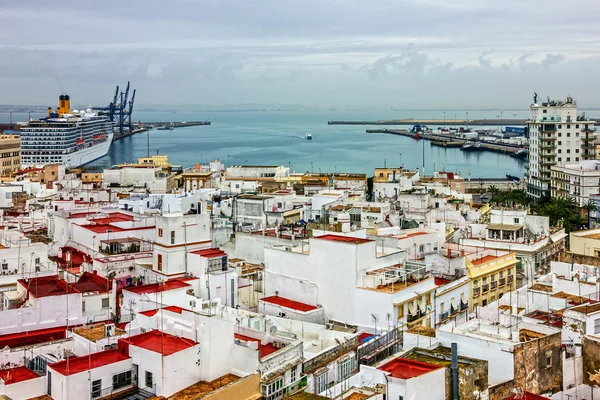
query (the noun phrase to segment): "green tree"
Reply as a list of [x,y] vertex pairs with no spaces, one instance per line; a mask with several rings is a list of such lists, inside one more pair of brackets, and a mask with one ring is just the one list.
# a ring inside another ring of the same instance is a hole
[[596,202],[590,199],[580,208],[585,211],[588,227],[591,227],[591,214],[594,212],[600,211],[600,209],[596,203]]

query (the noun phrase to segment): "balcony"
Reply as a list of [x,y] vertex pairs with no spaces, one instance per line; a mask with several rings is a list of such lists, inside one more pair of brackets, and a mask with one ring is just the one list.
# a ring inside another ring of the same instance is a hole
[[468,302],[462,302],[461,300],[460,307],[460,311],[464,311],[464,310],[468,309]]
[[[554,157],[553,156],[546,159],[541,159],[540,162],[541,165],[548,165],[553,166],[551,165],[556,165],[556,161],[554,160],[553,159]],[[551,161],[550,158],[552,158],[552,159]]]
[[440,314],[440,322],[443,321],[444,321],[449,318],[449,313],[447,312],[445,312]]
[[495,290],[497,286],[497,283],[495,282],[491,282],[490,285],[491,290]]
[[594,142],[590,142],[584,141],[581,145],[582,148],[587,149],[595,149],[596,147],[595,143]]
[[499,286],[504,286],[506,282],[505,278],[500,278],[499,281]]
[[513,281],[513,277],[514,276],[510,275],[507,277],[508,283],[512,283]]
[[459,310],[458,307],[455,307],[451,306],[450,311],[450,315],[454,315],[458,313]]
[[473,297],[479,296],[480,292],[481,289],[477,287],[476,287],[474,288],[473,289]]
[[542,142],[540,146],[541,149],[555,149],[556,147],[555,143],[555,139],[544,139],[546,138],[542,139]]
[[489,285],[488,284],[484,284],[483,286],[482,284],[482,293],[487,293],[489,289]]

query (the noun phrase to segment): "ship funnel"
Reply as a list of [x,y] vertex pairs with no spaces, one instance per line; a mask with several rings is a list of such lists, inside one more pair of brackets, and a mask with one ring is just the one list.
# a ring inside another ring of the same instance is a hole
[[47,112],[47,117],[50,118],[51,116],[52,111],[52,107],[48,107]]
[[59,98],[59,102],[57,111],[60,117],[64,112],[65,98],[65,95],[60,95]]
[[65,114],[69,114],[71,113],[70,106],[70,96],[68,95],[64,95],[64,101],[65,99],[64,106],[64,112]]

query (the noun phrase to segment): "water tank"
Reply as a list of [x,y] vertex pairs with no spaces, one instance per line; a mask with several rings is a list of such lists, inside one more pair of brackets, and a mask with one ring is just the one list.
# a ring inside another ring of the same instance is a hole
[[340,223],[342,228],[342,232],[350,232],[350,225],[351,219],[350,214],[346,213],[339,213],[337,217],[338,222]]

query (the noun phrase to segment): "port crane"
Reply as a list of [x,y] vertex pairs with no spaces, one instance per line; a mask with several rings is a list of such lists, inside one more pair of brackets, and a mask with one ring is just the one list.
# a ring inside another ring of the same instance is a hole
[[129,101],[130,83],[128,80],[125,91],[119,91],[119,86],[117,85],[113,99],[113,101],[106,107],[94,108],[101,115],[109,116],[110,121],[115,122],[118,129],[118,135],[124,135],[127,131],[131,132],[133,129],[132,115],[136,92],[136,89],[133,90],[131,98]]

